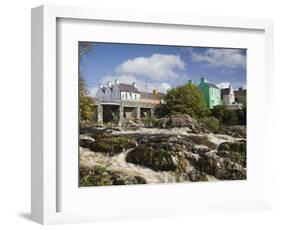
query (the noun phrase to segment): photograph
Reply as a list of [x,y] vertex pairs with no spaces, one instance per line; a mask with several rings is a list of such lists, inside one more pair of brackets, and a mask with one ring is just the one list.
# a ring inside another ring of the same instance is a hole
[[247,73],[247,49],[232,47],[205,47],[152,44],[140,44],[112,43],[89,41],[79,41],[77,45],[78,55],[78,68],[77,79],[79,99],[78,109],[79,119],[79,172],[78,187],[121,185],[133,185],[167,183],[178,183],[230,181],[247,179]]

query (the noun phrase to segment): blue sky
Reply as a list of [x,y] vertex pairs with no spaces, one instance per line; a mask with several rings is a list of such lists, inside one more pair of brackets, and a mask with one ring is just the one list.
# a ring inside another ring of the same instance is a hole
[[143,91],[146,89],[149,91],[153,89],[164,92],[169,88],[184,84],[189,80],[193,80],[195,84],[199,83],[201,77],[204,76],[209,81],[214,83],[223,88],[231,84],[235,89],[239,87],[246,87],[246,49],[239,49],[188,47],[153,45],[123,44],[107,43],[93,43],[93,47],[91,51],[80,57],[80,70],[84,77],[92,95],[94,95],[100,83],[106,84],[109,80],[113,83],[116,78],[121,82],[128,83],[136,82],[139,89]]

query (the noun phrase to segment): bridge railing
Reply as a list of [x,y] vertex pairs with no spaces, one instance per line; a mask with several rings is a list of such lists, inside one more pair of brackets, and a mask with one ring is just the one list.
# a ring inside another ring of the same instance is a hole
[[122,105],[126,107],[131,107],[129,106],[136,107],[137,107],[137,106],[149,108],[157,106],[155,104],[151,103],[136,101],[129,101],[113,100],[96,100],[96,104],[100,104],[117,105]]
[[97,102],[101,104],[121,104],[121,101],[119,100],[98,100]]

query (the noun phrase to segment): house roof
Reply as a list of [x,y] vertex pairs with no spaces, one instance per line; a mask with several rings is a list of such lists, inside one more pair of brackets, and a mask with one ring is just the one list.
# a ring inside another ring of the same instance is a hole
[[148,99],[161,99],[167,94],[163,93],[159,93],[159,91],[156,95],[152,93],[146,92],[141,92],[141,98]]
[[214,84],[209,82],[204,82],[210,87],[220,89],[217,85]]
[[121,91],[126,92],[140,93],[137,88],[130,84],[119,83],[119,84],[118,86]]

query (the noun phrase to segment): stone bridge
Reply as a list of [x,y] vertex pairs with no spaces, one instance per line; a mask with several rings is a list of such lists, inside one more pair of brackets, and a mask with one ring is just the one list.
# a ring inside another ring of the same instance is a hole
[[103,100],[95,102],[98,108],[98,111],[97,116],[98,124],[102,125],[105,122],[114,122],[118,123],[118,127],[122,125],[124,121],[124,119],[133,120],[140,120],[142,116],[143,117],[147,115],[153,115],[154,113],[155,104],[151,104],[147,103],[132,101],[112,101]]

